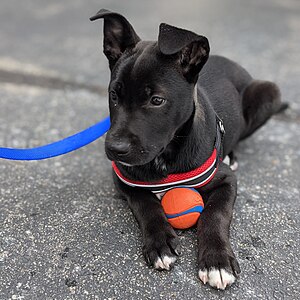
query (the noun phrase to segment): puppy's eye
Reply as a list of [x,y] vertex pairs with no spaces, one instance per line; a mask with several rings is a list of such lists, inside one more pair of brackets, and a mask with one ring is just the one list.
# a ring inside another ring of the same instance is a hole
[[155,106],[159,106],[163,104],[166,100],[163,98],[155,96],[156,97],[152,97],[150,101],[151,104]]
[[109,92],[110,98],[113,102],[117,102],[118,100],[118,96],[116,92],[115,91],[111,91]]

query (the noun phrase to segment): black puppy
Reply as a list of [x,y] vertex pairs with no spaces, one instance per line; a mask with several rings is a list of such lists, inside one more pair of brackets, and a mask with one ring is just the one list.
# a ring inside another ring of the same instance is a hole
[[114,170],[113,174],[116,187],[127,200],[141,228],[144,243],[143,253],[148,264],[156,268],[169,270],[174,263],[179,252],[179,244],[177,235],[166,219],[157,193],[164,192],[174,186],[180,185],[197,187],[205,202],[205,208],[197,224],[198,246],[199,276],[202,281],[220,289],[224,289],[235,281],[240,269],[229,242],[229,230],[237,189],[237,179],[230,167],[223,163],[222,159],[229,154],[233,157],[233,151],[238,142],[251,134],[268,120],[280,107],[280,91],[274,83],[255,80],[239,65],[225,58],[217,56],[209,57],[209,44],[206,37],[165,24],[160,25],[158,42],[141,41],[128,21],[122,15],[102,9],[91,20],[104,18],[104,53],[108,59],[111,72],[111,80],[109,86],[109,103],[111,123],[105,142],[107,156],[113,163]]

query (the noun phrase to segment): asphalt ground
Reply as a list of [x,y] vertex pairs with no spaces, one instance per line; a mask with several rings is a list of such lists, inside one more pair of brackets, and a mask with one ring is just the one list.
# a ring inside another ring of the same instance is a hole
[[1,0],[0,8],[0,147],[33,147],[52,142],[77,132],[105,117],[108,113],[106,89],[109,78],[108,64],[102,53],[102,22],[89,22],[88,18],[103,7],[122,13],[128,18],[143,39],[152,40],[157,38],[159,22],[164,22],[206,35],[210,41],[212,53],[226,56],[242,64],[255,78],[275,81],[281,88],[283,100],[290,103],[290,108],[283,114],[277,116],[250,138],[240,144],[237,152],[239,163],[237,174],[239,185],[231,232],[231,241],[242,270],[239,280],[226,291],[218,291],[203,285],[197,277],[195,229],[178,232],[184,253],[170,272],[160,272],[147,268],[141,253],[141,236],[136,222],[125,201],[118,196],[112,183],[110,162],[105,158],[103,138],[76,152],[48,160],[35,162],[0,161],[0,299],[237,299],[300,299],[299,276],[299,240],[300,116],[300,34],[300,2],[296,0],[214,1],[91,1]]

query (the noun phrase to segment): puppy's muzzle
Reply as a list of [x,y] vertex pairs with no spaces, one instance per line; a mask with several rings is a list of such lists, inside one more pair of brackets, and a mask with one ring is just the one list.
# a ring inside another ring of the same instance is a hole
[[109,159],[114,160],[122,160],[122,158],[126,157],[130,152],[131,147],[131,143],[128,141],[124,140],[122,141],[106,142],[106,152]]

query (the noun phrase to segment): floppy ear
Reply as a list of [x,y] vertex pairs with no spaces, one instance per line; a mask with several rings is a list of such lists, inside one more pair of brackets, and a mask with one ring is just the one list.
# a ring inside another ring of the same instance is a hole
[[198,35],[190,31],[182,29],[162,23],[159,29],[158,46],[160,51],[165,55],[173,55],[178,54],[179,62],[183,71],[184,76],[186,77],[189,82],[194,82],[198,79],[198,74],[206,62],[208,58],[210,49],[209,47],[209,43],[206,37]]
[[124,51],[128,48],[134,47],[140,39],[129,22],[128,22],[126,18],[119,14],[105,9],[101,9],[96,15],[90,18],[91,22],[92,21],[102,18],[104,19],[104,30],[103,51],[109,61],[109,65],[111,70]]

